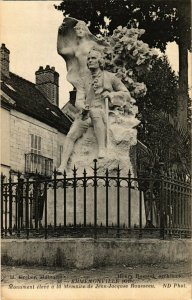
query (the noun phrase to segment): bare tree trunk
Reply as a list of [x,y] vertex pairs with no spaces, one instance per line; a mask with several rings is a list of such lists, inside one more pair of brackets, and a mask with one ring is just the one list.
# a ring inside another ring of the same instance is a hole
[[179,86],[178,105],[178,121],[181,126],[185,128],[187,128],[187,121],[188,101],[188,52],[186,44],[185,46],[185,41],[179,43]]
[[178,43],[179,51],[179,85],[178,106],[178,119],[179,123],[182,127],[187,128],[188,104],[188,49],[187,45],[188,41],[188,35],[191,33],[187,32],[188,30],[188,25],[187,27],[188,17],[190,20],[190,12],[191,14],[190,7],[190,2],[188,2],[184,1],[179,4],[179,11],[178,9],[179,17],[179,24],[180,38]]

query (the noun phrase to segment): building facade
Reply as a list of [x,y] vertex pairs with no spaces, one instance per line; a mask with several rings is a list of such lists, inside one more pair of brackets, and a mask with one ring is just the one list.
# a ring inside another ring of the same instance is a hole
[[9,56],[10,52],[3,43],[0,49],[1,53],[1,172],[8,178],[10,171],[13,175],[19,172],[25,175],[33,176],[36,172],[43,177],[51,176],[54,168],[59,166],[61,159],[65,137],[71,125],[71,120],[58,108],[59,100],[59,75],[53,67],[46,66],[45,69],[41,66],[36,73],[36,82],[35,84],[20,77],[9,70]]

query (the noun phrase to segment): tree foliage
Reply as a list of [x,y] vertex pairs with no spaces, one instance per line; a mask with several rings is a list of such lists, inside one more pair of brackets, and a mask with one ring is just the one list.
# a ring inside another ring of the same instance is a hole
[[108,27],[109,33],[110,35],[119,25],[131,27],[134,24],[146,30],[143,36],[143,41],[153,47],[157,47],[164,51],[168,42],[176,41],[179,45],[179,41],[187,43],[188,50],[191,46],[191,19],[190,0],[176,0],[178,1],[170,0],[166,1],[154,0],[139,0],[141,1],[133,0],[81,0],[81,6],[78,0],[65,0],[58,6],[56,6],[57,9],[63,11],[64,15],[69,15],[75,18],[84,20],[86,23],[90,23],[90,31],[94,34],[101,33],[101,28],[106,28],[105,17],[110,18],[110,23]]
[[175,115],[177,110],[177,106],[178,84],[178,78],[175,74],[170,65],[166,56],[156,58],[154,62],[150,71],[146,74],[140,74],[139,79],[145,83],[147,87],[147,94],[141,99],[139,99],[138,104],[140,107],[140,111],[144,105],[141,104],[144,103],[145,105],[145,109],[153,108],[158,111],[158,110],[162,110],[169,114]]
[[147,87],[147,92],[145,96],[137,100],[137,104],[139,108],[139,117],[141,122],[138,128],[138,139],[148,147],[152,151],[155,160],[159,160],[164,162],[167,168],[171,167],[175,164],[179,165],[180,170],[187,171],[183,169],[183,161],[181,164],[181,157],[185,158],[185,167],[189,159],[187,153],[189,149],[188,144],[188,138],[183,138],[183,135],[178,132],[175,125],[177,106],[178,82],[178,78],[172,70],[166,56],[165,55],[156,59],[151,69],[146,76],[142,74],[139,80],[143,80]]
[[190,171],[191,159],[190,150],[191,148],[190,135],[188,135],[186,131],[178,130],[174,124],[174,119],[168,114],[167,114],[161,110],[156,110],[151,108],[147,110],[147,116],[144,123],[142,121],[139,130],[138,138],[147,146],[148,146],[152,154],[150,163],[149,161],[147,166],[151,165],[153,167],[158,168],[158,163],[163,162],[166,169],[176,168],[180,173],[184,173],[190,176],[191,170]]

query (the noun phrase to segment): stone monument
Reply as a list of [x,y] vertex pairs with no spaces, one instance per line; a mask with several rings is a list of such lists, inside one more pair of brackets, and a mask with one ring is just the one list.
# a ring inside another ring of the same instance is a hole
[[[75,176],[80,177],[84,174],[84,170],[86,170],[86,176],[93,177],[93,160],[97,158],[97,174],[105,179],[106,169],[108,169],[108,175],[116,177],[120,169],[119,175],[128,177],[129,170],[133,173],[133,167],[131,163],[129,153],[130,147],[136,144],[137,140],[137,131],[135,127],[139,122],[136,118],[137,108],[134,104],[134,100],[126,87],[118,77],[113,73],[105,70],[105,50],[109,48],[109,44],[102,40],[99,40],[89,32],[87,25],[83,22],[70,18],[65,18],[63,23],[59,29],[57,50],[59,54],[64,58],[67,68],[67,79],[73,85],[77,92],[76,103],[77,115],[67,135],[65,142],[62,161],[58,170],[62,176],[57,178],[63,180],[64,174],[69,178],[74,178],[73,169],[75,164],[77,171]],[[68,185],[65,191],[61,180],[59,185],[57,185],[57,221],[62,224],[64,209],[66,210],[67,224],[73,224],[74,220],[74,184]],[[106,198],[106,188],[104,182],[98,182],[97,189],[97,224],[105,224]],[[117,181],[111,182],[108,193],[109,205],[109,225],[117,223]],[[78,182],[75,193],[76,213],[75,218],[78,223],[83,224],[84,220],[84,202],[85,193],[83,184]],[[88,180],[86,190],[86,213],[87,223],[94,224],[94,195],[93,180]],[[140,220],[139,213],[140,210],[139,195],[136,185],[133,184],[131,191],[131,226],[138,225]],[[120,210],[119,212],[121,225],[127,224],[128,192],[127,182],[121,182],[121,187],[119,196],[121,200]],[[51,188],[48,192],[48,203],[47,203],[49,214],[48,219],[53,222],[53,204],[54,191]],[[141,217],[144,224],[144,212]],[[66,200],[66,207],[63,201],[64,197]],[[142,211],[144,211],[144,206],[142,201]]]
[[137,141],[137,134],[136,125],[140,124],[135,116],[137,112],[137,108],[134,104],[135,100],[131,96],[127,88],[115,74],[105,70],[105,62],[103,54],[106,49],[110,47],[107,42],[98,39],[90,33],[88,27],[83,21],[79,21],[72,18],[65,18],[63,23],[59,29],[57,50],[59,54],[64,58],[67,68],[67,79],[73,85],[77,92],[76,102],[75,106],[77,107],[79,112],[67,136],[65,143],[63,158],[58,171],[63,173],[64,169],[69,173],[75,164],[81,174],[86,168],[88,173],[92,171],[93,159],[98,158],[99,173],[104,173],[107,167],[111,173],[116,172],[118,164],[125,176],[130,168],[133,173],[133,168],[130,159],[129,151],[131,146],[135,145]]

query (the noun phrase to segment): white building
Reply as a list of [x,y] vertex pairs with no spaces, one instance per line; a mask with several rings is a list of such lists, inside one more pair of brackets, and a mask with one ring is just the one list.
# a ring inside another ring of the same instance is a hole
[[9,60],[10,52],[3,43],[0,49],[1,57],[1,171],[4,175],[9,176],[9,170],[13,174],[19,172],[32,175],[37,171],[41,176],[51,176],[54,167],[57,167],[60,163],[65,137],[71,125],[71,120],[58,108],[59,100],[59,75],[53,67],[46,66],[46,68],[40,67],[36,74],[36,82],[35,84],[20,77],[9,70]]

